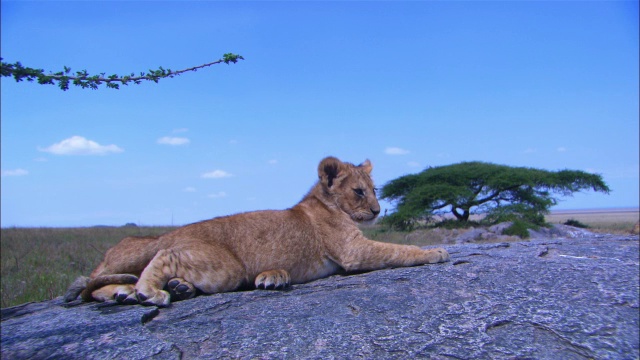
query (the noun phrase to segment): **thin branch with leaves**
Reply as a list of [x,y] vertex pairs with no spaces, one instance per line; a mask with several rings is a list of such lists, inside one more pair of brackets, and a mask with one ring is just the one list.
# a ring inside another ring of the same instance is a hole
[[176,71],[165,69],[161,66],[156,70],[149,70],[149,73],[141,72],[138,77],[133,73],[126,76],[122,76],[115,74],[108,76],[103,73],[91,76],[86,70],[78,71],[73,75],[71,75],[71,69],[65,66],[63,71],[53,73],[45,74],[44,70],[25,67],[19,62],[13,63],[14,64],[1,62],[0,71],[2,77],[12,77],[18,82],[25,80],[31,82],[35,80],[40,84],[47,84],[56,85],[64,91],[68,90],[71,83],[82,88],[98,89],[100,85],[105,84],[107,88],[118,89],[120,85],[129,85],[129,83],[139,84],[143,81],[154,81],[156,84],[160,79],[167,78],[172,78],[186,72],[193,71],[223,62],[227,64],[234,63],[245,59],[240,55],[231,53],[227,53],[219,60],[198,66]]

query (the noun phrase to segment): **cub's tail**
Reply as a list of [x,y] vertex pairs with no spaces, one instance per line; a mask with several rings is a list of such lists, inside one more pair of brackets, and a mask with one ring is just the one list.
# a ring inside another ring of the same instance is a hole
[[84,276],[80,276],[70,285],[66,292],[64,296],[64,301],[69,302],[74,301],[78,296],[87,286],[91,278]]
[[64,296],[64,302],[70,302],[76,299],[80,295],[83,301],[88,302],[92,301],[93,299],[91,294],[96,290],[104,286],[109,285],[136,284],[139,278],[130,274],[113,274],[109,275],[102,275],[93,279],[83,276],[78,277],[69,287]]

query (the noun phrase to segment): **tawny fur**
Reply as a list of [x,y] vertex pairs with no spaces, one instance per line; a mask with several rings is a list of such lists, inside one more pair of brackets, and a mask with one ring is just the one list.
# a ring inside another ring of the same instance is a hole
[[328,276],[343,269],[347,271],[367,271],[390,267],[410,266],[448,261],[450,255],[443,249],[424,250],[417,247],[376,242],[365,238],[356,223],[372,220],[381,212],[370,175],[373,166],[368,160],[358,166],[328,156],[318,166],[319,181],[299,203],[290,209],[278,211],[271,210],[251,212],[216,218],[182,227],[157,238],[127,238],[107,252],[104,260],[91,275],[91,283],[97,284],[112,274],[130,274],[140,277],[134,289],[132,285],[123,285],[120,281],[91,292],[93,298],[102,301],[114,298],[126,299],[125,303],[141,302],[146,305],[167,306],[171,301],[169,293],[163,289],[170,280],[176,278],[206,294],[232,291],[249,284],[259,288],[279,288]]

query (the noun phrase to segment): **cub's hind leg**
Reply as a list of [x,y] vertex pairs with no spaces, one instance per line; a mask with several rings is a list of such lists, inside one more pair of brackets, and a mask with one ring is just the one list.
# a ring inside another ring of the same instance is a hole
[[234,255],[224,248],[209,244],[196,244],[192,246],[185,244],[179,248],[160,250],[142,273],[136,287],[137,298],[144,305],[168,306],[171,301],[171,296],[169,292],[163,290],[170,280],[177,280],[173,278],[180,278],[185,283],[177,283],[175,289],[187,283],[206,294],[231,291],[240,287],[246,280],[244,268]]

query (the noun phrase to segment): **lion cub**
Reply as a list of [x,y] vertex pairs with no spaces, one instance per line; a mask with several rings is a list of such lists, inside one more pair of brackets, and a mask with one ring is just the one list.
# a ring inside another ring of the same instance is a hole
[[366,271],[392,267],[410,266],[448,261],[450,255],[443,249],[424,250],[418,247],[377,242],[365,238],[356,223],[374,220],[380,211],[371,176],[372,164],[367,160],[359,166],[343,162],[334,157],[326,157],[318,166],[319,181],[299,203],[290,209],[279,211],[257,211],[216,218],[184,226],[159,237],[126,238],[107,252],[104,260],[92,273],[90,278],[80,277],[71,286],[65,296],[65,301],[73,301],[81,292],[82,299],[103,301],[115,299],[121,303],[166,306],[172,301],[193,297],[197,291],[207,294],[232,291],[248,285],[266,289],[277,289],[326,277],[341,271]]

